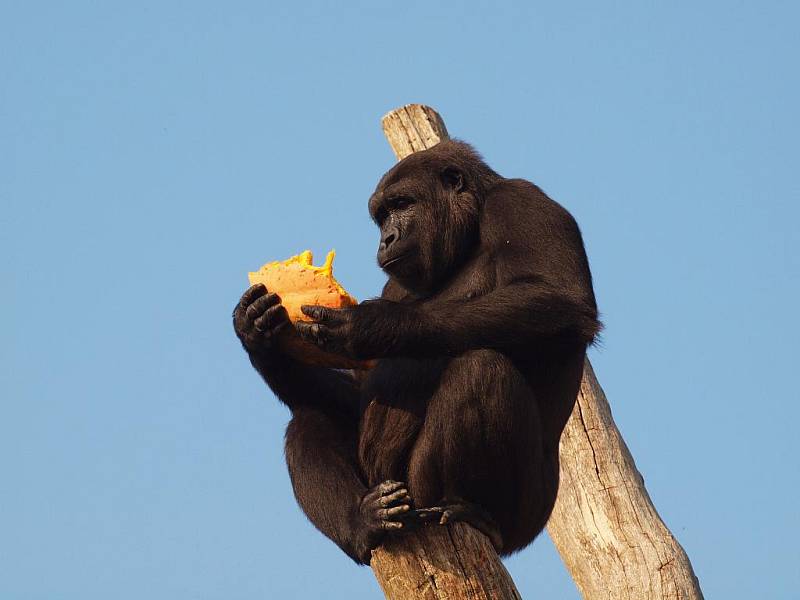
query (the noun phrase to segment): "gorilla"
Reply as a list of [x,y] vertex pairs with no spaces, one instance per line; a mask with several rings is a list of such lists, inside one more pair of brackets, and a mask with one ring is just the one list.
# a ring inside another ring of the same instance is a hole
[[382,177],[369,201],[369,213],[381,231],[376,261],[388,277],[380,298],[342,309],[305,305],[302,310],[310,320],[295,323],[298,334],[325,350],[358,359],[375,359],[375,367],[362,373],[305,365],[283,354],[274,340],[290,322],[279,297],[259,284],[246,291],[233,312],[234,328],[256,370],[292,413],[285,440],[286,458],[296,499],[313,524],[358,563],[366,563],[385,536],[461,520],[485,533],[502,556],[526,547],[544,527],[556,500],[559,473],[558,442],[578,394],[586,350],[601,329],[581,232],[572,216],[530,181],[500,177],[467,143],[451,140],[406,157]]

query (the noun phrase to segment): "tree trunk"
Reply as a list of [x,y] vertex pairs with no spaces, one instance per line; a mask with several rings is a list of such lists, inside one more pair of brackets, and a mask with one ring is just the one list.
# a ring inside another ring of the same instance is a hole
[[702,592],[686,553],[664,524],[653,505],[632,457],[613,420],[608,402],[587,358],[577,402],[560,440],[560,484],[556,504],[547,526],[548,532],[583,596],[586,600],[605,599],[613,600],[656,599],[702,599]]
[[401,536],[393,536],[381,547],[372,552],[371,567],[387,598],[393,600],[521,600],[511,578],[487,537],[467,524],[457,522],[445,526],[429,525],[417,531]]
[[[630,453],[613,421],[607,400],[587,359],[577,402],[560,441],[560,487],[555,507],[548,523],[548,531],[585,600],[650,599],[702,599],[702,593],[687,556],[660,518],[651,501]],[[520,598],[516,588],[487,538],[466,524],[458,523],[445,527],[431,527],[400,537],[392,537],[388,543],[374,551],[371,566],[387,598],[391,600],[491,598],[500,600]],[[449,137],[442,118],[431,108],[420,105],[408,105],[388,113],[382,120],[384,132],[398,159],[432,146]]]

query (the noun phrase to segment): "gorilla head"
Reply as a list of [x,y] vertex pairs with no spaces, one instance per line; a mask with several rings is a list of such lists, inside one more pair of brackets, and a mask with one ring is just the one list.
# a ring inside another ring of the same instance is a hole
[[412,154],[400,162],[383,176],[369,202],[370,215],[382,230],[377,257],[380,267],[407,289],[418,294],[432,293],[469,255],[476,247],[478,217],[485,192],[501,178],[483,162],[475,150],[466,143],[453,140],[442,142],[430,149]]

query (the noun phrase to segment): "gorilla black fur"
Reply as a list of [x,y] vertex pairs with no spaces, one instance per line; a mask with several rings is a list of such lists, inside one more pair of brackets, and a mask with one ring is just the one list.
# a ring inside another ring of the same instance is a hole
[[234,327],[256,369],[293,414],[286,433],[286,457],[296,498],[313,524],[358,562],[369,563],[371,551],[387,536],[425,524],[465,520],[486,533],[503,555],[527,546],[543,528],[553,507],[558,487],[558,441],[577,396],[586,349],[600,329],[588,263],[578,226],[570,214],[529,181],[499,177],[465,142],[447,141],[404,159],[384,175],[369,202],[370,213],[382,231],[377,260],[389,277],[381,297],[347,309],[303,307],[311,321],[296,324],[299,334],[324,349],[357,358],[379,359],[373,370],[360,374],[303,365],[281,354],[272,340],[289,319],[277,296],[258,284],[246,292],[234,311]]

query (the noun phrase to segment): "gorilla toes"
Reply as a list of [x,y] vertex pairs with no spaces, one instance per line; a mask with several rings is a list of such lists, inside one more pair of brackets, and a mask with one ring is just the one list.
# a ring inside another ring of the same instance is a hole
[[362,500],[361,505],[361,513],[367,527],[373,530],[398,530],[404,528],[403,517],[407,515],[411,509],[412,503],[405,483],[388,480],[381,483],[369,490]]
[[440,525],[445,525],[451,522],[460,521],[470,524],[488,537],[497,551],[501,553],[503,545],[502,537],[494,520],[486,511],[476,504],[457,499],[455,500],[443,500],[440,506],[419,509],[415,511],[417,517],[424,522],[436,522]]

